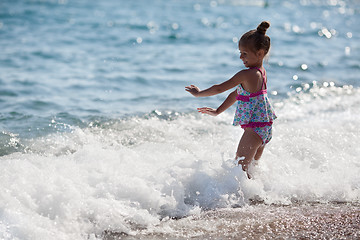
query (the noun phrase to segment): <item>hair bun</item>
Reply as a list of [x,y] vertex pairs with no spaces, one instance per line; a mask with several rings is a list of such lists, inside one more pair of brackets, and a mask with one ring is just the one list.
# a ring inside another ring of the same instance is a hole
[[267,30],[270,26],[270,23],[268,21],[264,21],[260,23],[257,28],[257,32],[263,35],[265,35],[265,34]]

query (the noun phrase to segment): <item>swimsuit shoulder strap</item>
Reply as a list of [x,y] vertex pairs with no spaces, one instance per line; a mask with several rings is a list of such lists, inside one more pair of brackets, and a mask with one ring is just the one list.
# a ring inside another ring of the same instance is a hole
[[[261,72],[262,78],[263,76],[263,81],[261,89],[263,90],[263,89],[267,89],[267,88],[266,84],[267,80],[265,69],[264,70],[263,72],[260,68],[256,67],[252,67],[249,69],[256,69]],[[264,87],[265,85],[265,88]]]

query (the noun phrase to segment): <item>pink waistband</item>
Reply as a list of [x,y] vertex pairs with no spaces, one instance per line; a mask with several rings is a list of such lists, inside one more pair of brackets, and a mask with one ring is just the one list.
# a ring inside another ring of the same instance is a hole
[[252,93],[248,96],[240,95],[241,94],[237,95],[236,99],[244,102],[249,102],[251,97],[254,97],[268,93],[267,92],[267,90],[265,89],[258,92],[254,93]]
[[272,126],[273,122],[249,122],[251,123],[241,125],[241,128],[252,128],[259,127]]

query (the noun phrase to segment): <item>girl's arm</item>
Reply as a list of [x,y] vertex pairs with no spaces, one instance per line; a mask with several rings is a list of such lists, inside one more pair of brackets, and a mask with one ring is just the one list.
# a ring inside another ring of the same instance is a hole
[[216,116],[223,112],[231,106],[236,102],[237,91],[236,90],[229,94],[229,95],[221,105],[216,109],[211,108],[207,107],[199,108],[197,109],[199,113],[208,114],[214,116]]
[[204,90],[200,90],[197,86],[193,85],[192,85],[185,87],[185,90],[189,92],[196,97],[203,97],[212,96],[226,91],[230,89],[243,82],[244,81],[246,72],[243,70],[236,74],[231,78],[223,83],[214,85],[209,88]]

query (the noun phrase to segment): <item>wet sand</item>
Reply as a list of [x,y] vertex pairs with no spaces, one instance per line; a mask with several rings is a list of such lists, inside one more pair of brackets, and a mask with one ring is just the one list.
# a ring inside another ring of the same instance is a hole
[[240,208],[205,211],[198,215],[176,220],[171,220],[163,221],[161,224],[150,229],[137,230],[135,235],[132,236],[121,233],[109,232],[103,235],[103,239],[109,240],[122,239],[176,239],[180,240],[187,239],[360,239],[360,204],[330,203],[332,204],[293,204],[289,206],[269,205],[259,204]]

